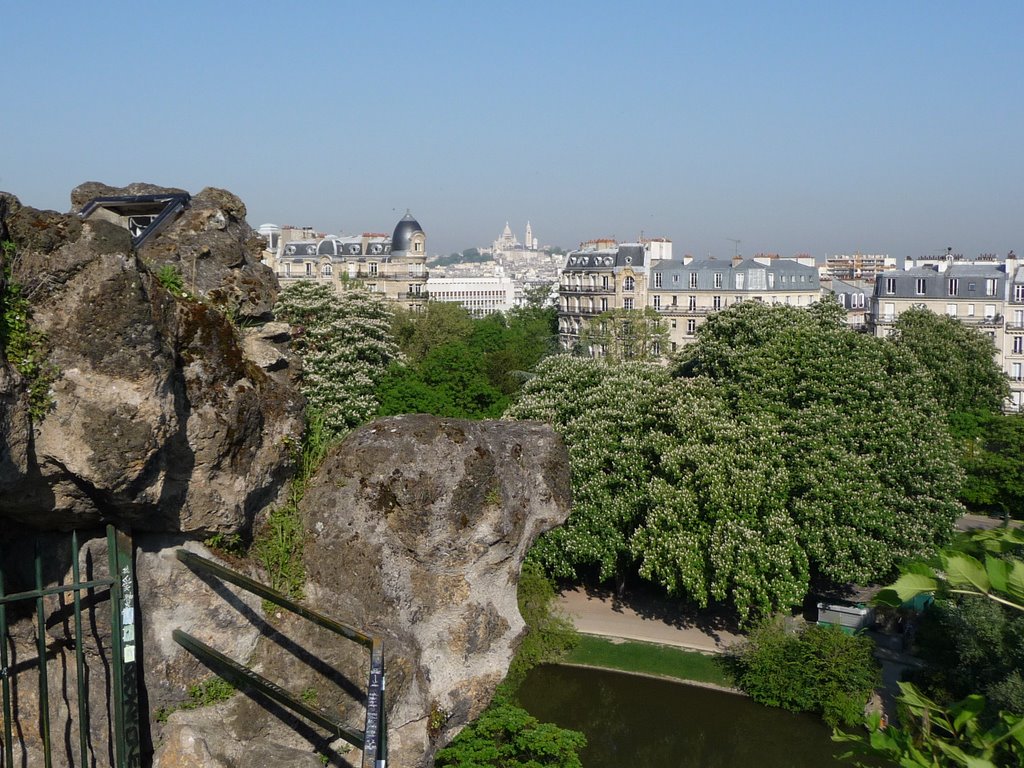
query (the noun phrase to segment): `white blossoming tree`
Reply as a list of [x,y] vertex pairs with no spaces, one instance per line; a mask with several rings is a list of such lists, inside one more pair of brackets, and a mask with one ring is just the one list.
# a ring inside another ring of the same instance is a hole
[[928,385],[928,378],[915,359],[899,347],[876,338],[852,332],[841,324],[833,301],[806,309],[746,302],[708,319],[680,370],[686,376],[708,377],[722,394],[731,418],[738,419],[759,413],[772,415],[778,426],[777,455],[789,471],[787,507],[814,573],[830,581],[863,583],[887,577],[905,559],[925,556],[949,540],[955,520],[964,510],[956,499],[962,478],[955,447]]
[[373,417],[378,409],[376,390],[389,365],[399,359],[400,353],[391,333],[392,312],[383,297],[363,291],[348,291],[339,294],[327,285],[299,282],[288,286],[280,293],[274,316],[293,325],[296,345],[303,359],[302,390],[308,401],[307,409],[322,418],[324,427],[331,435],[337,436]]
[[802,310],[749,303],[712,317],[674,374],[660,365],[630,362],[616,364],[565,355],[544,359],[507,416],[549,420],[564,438],[570,455],[574,503],[567,524],[542,538],[532,554],[555,576],[574,579],[589,570],[621,584],[632,573],[704,605],[713,600],[730,602],[745,617],[790,606],[802,600],[813,577],[837,583],[871,581],[889,576],[901,560],[926,555],[947,540],[962,509],[956,499],[961,476],[952,442],[914,359],[892,344],[846,330],[831,305]]

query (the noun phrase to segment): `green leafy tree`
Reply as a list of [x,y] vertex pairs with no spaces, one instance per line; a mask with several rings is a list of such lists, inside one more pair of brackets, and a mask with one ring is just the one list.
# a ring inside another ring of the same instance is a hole
[[667,349],[668,332],[660,315],[651,306],[642,309],[621,309],[609,310],[586,322],[580,334],[580,349],[594,357],[605,358],[612,361],[627,360],[655,360]]
[[440,768],[583,768],[578,753],[587,743],[582,733],[562,728],[550,723],[541,723],[522,709],[509,703],[501,703],[486,710],[477,721],[464,729],[449,746],[436,753],[435,765]]
[[275,311],[276,318],[289,322],[296,328],[297,345],[303,360],[302,390],[307,399],[309,410],[321,415],[325,432],[336,437],[371,418],[378,410],[377,388],[391,364],[400,359],[399,349],[391,334],[392,310],[381,296],[357,290],[336,293],[331,287],[313,283],[299,282],[289,286],[281,292]]
[[776,449],[789,474],[787,507],[815,575],[834,582],[867,582],[887,577],[902,560],[924,556],[949,539],[954,522],[963,510],[957,499],[962,475],[953,441],[928,392],[927,378],[914,358],[893,344],[843,328],[831,302],[805,309],[746,302],[709,317],[678,367],[680,376],[708,378],[723,395],[727,415],[734,420],[755,412],[772,416],[781,438]]
[[732,673],[737,685],[756,701],[765,705],[820,714],[827,723],[852,725],[861,721],[865,705],[881,681],[880,669],[873,656],[874,644],[867,636],[846,634],[839,627],[811,625],[799,631],[787,631],[779,620],[768,620],[755,627],[745,642],[725,656],[725,665]]
[[525,307],[504,315],[498,312],[476,320],[458,305],[432,302],[424,313],[399,313],[394,326],[408,362],[404,367],[393,366],[382,383],[380,393],[381,415],[404,413],[424,413],[463,418],[489,418],[499,416],[513,396],[517,395],[537,361],[554,350],[558,315],[553,308]]
[[403,354],[410,364],[415,365],[422,361],[432,349],[448,343],[468,341],[474,329],[473,320],[467,311],[458,304],[432,301],[427,303],[422,312],[412,312],[400,308],[395,310],[394,316],[393,335],[400,347]]
[[973,511],[989,514],[996,514],[1008,518],[1024,508],[1024,414],[968,414],[957,421],[956,430],[962,438],[962,462],[965,474],[961,497],[966,506]]
[[[967,768],[995,768],[1024,764],[1024,716],[1003,710],[993,717],[986,714],[986,701],[984,695],[973,693],[949,706],[930,699],[911,683],[900,682],[900,724],[885,727],[877,714],[868,718],[868,734],[837,732],[833,738],[837,741],[851,744],[853,748],[845,757],[880,756],[907,767],[940,768],[946,766],[963,766]],[[1024,612],[1024,560],[1019,559],[1024,547],[1024,533],[1015,528],[977,533],[940,552],[935,565],[919,562],[909,565],[891,588],[882,591],[876,599],[880,604],[899,605],[923,593],[940,595],[967,595],[1003,606],[1013,611]]]
[[912,355],[927,373],[933,399],[949,414],[964,412],[989,413],[998,412],[1009,393],[1008,380],[995,361],[995,349],[990,338],[976,329],[966,325],[955,318],[937,314],[926,309],[911,309],[901,313],[895,324],[890,340],[897,346]]

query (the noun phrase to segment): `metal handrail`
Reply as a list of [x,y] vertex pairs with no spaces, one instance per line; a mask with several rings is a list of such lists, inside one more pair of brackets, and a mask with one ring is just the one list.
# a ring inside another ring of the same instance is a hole
[[208,572],[224,580],[261,597],[323,628],[340,635],[369,649],[371,654],[366,706],[365,728],[362,735],[339,721],[311,708],[287,691],[179,629],[172,632],[173,639],[210,666],[217,675],[239,686],[246,686],[334,733],[363,751],[363,768],[384,768],[387,754],[383,641],[304,606],[278,591],[209,559],[180,548],[175,551],[177,559],[188,567]]

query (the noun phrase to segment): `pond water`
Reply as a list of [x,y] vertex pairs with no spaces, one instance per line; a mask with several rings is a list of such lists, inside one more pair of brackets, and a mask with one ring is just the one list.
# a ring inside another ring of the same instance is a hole
[[834,755],[844,746],[830,742],[831,731],[818,718],[761,706],[745,697],[716,690],[605,670],[560,666],[545,666],[532,669],[518,692],[521,705],[538,719],[584,732],[589,744],[581,755],[584,768],[621,768],[628,765],[655,768],[824,768],[853,765],[835,760]]

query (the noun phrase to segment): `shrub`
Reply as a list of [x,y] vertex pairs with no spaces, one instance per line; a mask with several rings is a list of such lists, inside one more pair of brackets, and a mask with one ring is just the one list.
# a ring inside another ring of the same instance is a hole
[[880,669],[873,657],[873,642],[864,635],[847,635],[837,627],[812,625],[800,631],[788,632],[779,620],[769,620],[758,625],[750,634],[747,641],[724,658],[723,662],[733,675],[737,685],[759,703],[795,711],[816,712],[830,725],[860,723],[864,706],[880,681]]

